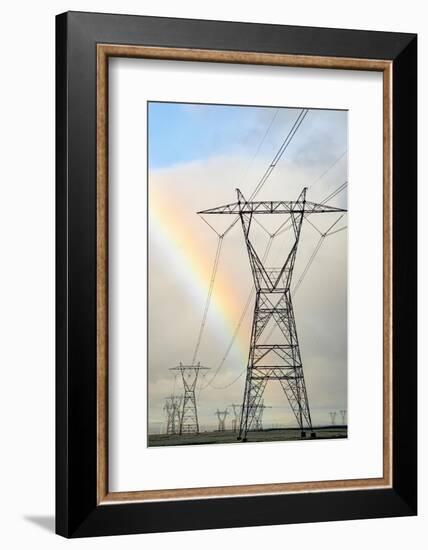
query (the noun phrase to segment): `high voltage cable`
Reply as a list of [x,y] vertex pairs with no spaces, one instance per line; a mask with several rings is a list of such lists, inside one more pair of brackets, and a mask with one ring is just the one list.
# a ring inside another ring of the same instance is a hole
[[325,238],[330,235],[331,229],[343,218],[343,214],[334,221],[332,225],[323,233],[322,233],[312,224],[315,229],[321,234],[320,238],[315,248],[304,269],[293,290],[292,294],[293,298],[302,283],[314,260],[316,255],[320,249],[323,243]]
[[[287,227],[287,223],[291,220],[291,214],[277,229],[273,234],[274,236],[278,236],[282,234],[290,229],[292,225],[291,222]],[[336,190],[329,194],[326,198],[322,200],[320,204],[324,204],[332,198],[333,198],[347,187],[348,183],[347,181],[339,186]],[[308,213],[304,214],[307,221],[308,221],[308,217],[312,212],[309,211]]]
[[309,189],[313,187],[319,181],[339,162],[347,152],[347,148],[327,169],[315,180],[310,185],[308,188]]
[[[278,150],[269,166],[256,186],[249,200],[252,200],[258,194],[291,142],[293,138],[309,111],[308,109],[302,109],[292,127]],[[221,248],[221,244],[225,235],[229,232],[239,218],[239,215],[234,222],[220,235],[210,223],[201,216],[202,220],[219,236],[219,241],[212,275],[202,321],[193,357],[192,364],[194,364],[199,349],[211,299],[219,258]],[[269,125],[251,162],[252,162],[260,149],[278,113],[278,109]],[[263,228],[266,233],[270,234],[258,220],[256,220],[259,226]]]
[[202,336],[206,321],[210,303],[213,291],[215,279],[218,267],[221,250],[223,242],[223,235],[219,235],[216,252],[216,253],[212,270],[211,278],[207,297],[204,310],[201,324],[192,360],[191,365],[194,365],[196,360],[202,338]]
[[[254,287],[250,293],[239,321],[231,341],[221,362],[210,381],[199,389],[199,393],[204,389],[211,385],[224,363],[233,346],[234,342],[245,317],[254,294]],[[305,217],[306,219],[321,236],[315,250],[312,255],[293,292],[293,296],[302,283],[326,237],[330,230],[343,216],[340,216],[324,234],[312,223]],[[275,237],[281,234],[290,228],[281,229],[290,218],[290,217],[270,236],[267,249],[264,256],[269,250]],[[300,113],[288,135],[292,137],[294,136],[307,113],[307,109],[303,117],[302,115],[303,111]],[[322,201],[321,204],[325,203],[330,199],[337,195],[346,188],[348,181],[343,183]],[[245,366],[238,376],[228,384],[221,387],[211,386],[215,389],[224,389],[229,387],[233,384],[238,381],[247,368]],[[267,178],[263,181],[263,176],[248,200],[252,200],[257,195]],[[345,150],[336,160],[311,186],[311,187],[339,162],[346,152]],[[287,142],[288,136],[287,136],[274,158],[275,162],[273,169],[285,150],[284,148],[281,154],[280,152],[283,146]],[[236,220],[229,227],[226,232],[230,230],[236,222]],[[342,228],[330,234],[340,231],[346,228]],[[273,329],[268,336],[268,339],[273,331]],[[265,174],[269,171],[269,167]],[[265,231],[267,230],[262,226]]]
[[329,233],[327,236],[331,236],[332,235],[340,232],[348,228],[346,227],[348,226],[344,226],[334,231]]
[[306,221],[317,231],[319,235],[322,235],[322,233],[309,219],[305,216]]
[[[332,232],[331,233],[331,229],[342,219],[344,215],[342,215],[337,218],[329,228],[323,233],[320,232],[318,228],[314,227],[316,226],[310,222],[313,227],[320,233],[320,238],[317,243],[314,250],[311,255],[297,283],[292,292],[292,297],[294,297],[298,289],[301,285],[309,270],[326,237],[330,236],[343,230],[347,228],[347,225],[341,228]],[[272,334],[275,328],[274,325],[269,332],[264,340],[264,344],[268,341]],[[344,185],[342,183],[341,187]]]
[[250,168],[258,154],[276,118],[279,112],[279,109],[276,109],[274,115],[270,121],[270,122],[259,144],[255,153],[248,164],[241,178],[240,179],[241,182],[243,182]]
[[[201,324],[193,357],[191,364],[194,364],[200,345],[205,325],[213,289],[220,256],[221,248],[224,236],[228,233],[233,226],[228,227],[222,235],[200,214],[201,219],[216,233],[219,239],[218,243],[210,285],[204,311],[203,318]],[[263,144],[278,114],[279,109],[277,109],[268,126],[251,161],[248,166],[246,173],[257,155]],[[263,228],[265,232],[269,233],[257,219],[257,223]]]
[[[231,342],[228,347],[225,355],[211,380],[203,387],[200,388],[199,393],[204,389],[209,386],[213,387],[213,389],[223,390],[231,386],[241,378],[247,368],[246,365],[234,380],[223,386],[214,386],[212,383],[226,359],[232,347],[246,314],[254,293],[254,287],[250,293],[240,319],[236,328]],[[292,293],[293,297],[302,283],[310,268],[326,237],[342,231],[347,228],[347,225],[332,232],[331,229],[343,218],[342,214],[327,230],[325,233],[321,233],[317,227],[308,220],[311,225],[320,233],[320,238],[299,279]],[[268,245],[263,258],[263,262],[265,260],[275,236],[271,234]],[[270,338],[275,328],[274,325],[264,341],[265,342]]]
[[304,270],[296,284],[292,292],[292,298],[295,295],[305,276],[308,271],[314,260],[316,255],[321,247],[324,241],[325,237],[325,235],[321,235],[313,252],[306,265]]
[[302,109],[287,136],[281,145],[278,151],[257,185],[255,189],[249,198],[249,201],[253,200],[260,191],[266,181],[276,166],[291,142],[294,136],[301,125],[304,119],[307,115],[310,109]]
[[[218,241],[216,253],[213,266],[209,289],[206,301],[202,320],[198,336],[196,345],[191,364],[194,364],[197,356],[202,338],[203,333],[206,323],[207,316],[212,295],[217,271],[219,263],[223,239],[226,233],[220,234],[201,216],[201,217],[218,236]],[[258,221],[259,226],[271,237],[271,236],[267,229]],[[270,244],[268,242],[268,248],[270,248]],[[227,358],[225,356],[224,360]]]
[[339,216],[335,222],[330,226],[329,227],[324,233],[325,236],[329,236],[330,234],[331,229],[344,217],[344,214],[343,214]]
[[[200,386],[199,392],[200,392],[210,386],[213,381],[224,364],[234,344],[234,342],[241,327],[255,292],[255,288],[252,287],[242,312],[239,320],[236,326],[230,342],[223,357],[222,358],[212,377],[205,386]],[[269,253],[274,237],[270,236],[267,246],[263,255],[262,261],[265,261]],[[214,388],[217,389],[224,389],[222,388]],[[239,377],[234,380],[236,381]]]
[[223,390],[228,388],[238,381],[246,371],[247,367],[245,366],[238,375],[238,376],[229,383],[223,386],[216,386],[211,384],[211,387],[214,389],[219,390]]
[[[310,109],[302,109],[289,132],[266,170],[260,179],[248,200],[248,202],[254,199],[260,191],[275,168],[297,132]],[[239,214],[233,221],[225,232],[224,234],[230,231],[231,228],[234,227],[239,219]]]
[[[343,216],[340,216],[323,234],[305,215],[305,218],[321,236],[310,258],[293,291],[293,297],[303,281],[323,243],[325,237],[343,230],[345,227],[330,233],[331,230]],[[199,392],[211,385],[225,361],[232,347],[247,312],[253,296],[254,294],[254,287],[249,295],[242,314],[234,333],[232,339],[220,364],[217,368],[212,378],[205,386],[201,386]],[[280,228],[285,224],[282,224],[279,229],[274,232],[270,237],[264,256],[263,260],[264,262],[269,251],[274,238],[288,229],[287,227],[280,232]],[[348,182],[344,182],[324,199],[321,204],[325,203],[329,200],[334,197],[346,188]],[[217,387],[211,386],[215,389],[224,389],[230,386],[240,378],[246,369],[246,367],[244,367],[240,374],[230,383],[223,387]],[[270,337],[275,327],[272,328],[265,341]],[[335,162],[337,163],[341,157]]]
[[[216,233],[219,238],[221,236],[219,232],[204,218],[201,214],[199,214],[200,218]],[[224,237],[224,234],[223,235]]]
[[[319,181],[340,161],[347,152],[347,148],[327,169],[308,186],[308,190],[312,188]],[[275,232],[274,234],[280,234],[283,232],[280,233],[281,229],[289,222],[290,218],[290,215],[278,228]]]
[[345,181],[345,182],[329,195],[321,202],[321,204],[325,204],[325,203],[333,198],[347,187],[348,183],[348,181]]

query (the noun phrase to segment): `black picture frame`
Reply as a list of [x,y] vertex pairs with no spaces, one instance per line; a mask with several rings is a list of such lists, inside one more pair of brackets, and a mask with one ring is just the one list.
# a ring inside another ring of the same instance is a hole
[[[410,34],[119,15],[69,12],[56,17],[56,367],[56,533],[66,537],[78,537],[326,521],[415,515],[417,511],[417,348],[416,344],[417,306],[417,35]],[[96,174],[97,170],[96,113],[96,47],[99,43],[319,56],[392,61],[392,217],[392,274],[393,278],[392,321],[393,477],[392,488],[350,490],[153,502],[97,503],[97,452],[96,241]]]

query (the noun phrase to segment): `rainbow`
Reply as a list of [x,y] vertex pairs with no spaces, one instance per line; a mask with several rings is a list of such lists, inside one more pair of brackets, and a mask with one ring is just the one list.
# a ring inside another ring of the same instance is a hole
[[[193,234],[183,221],[175,209],[170,206],[171,202],[160,196],[152,184],[149,195],[149,229],[151,238],[155,238],[157,242],[167,253],[177,279],[177,283],[183,287],[200,310],[201,319],[207,295],[211,274],[213,258],[209,259],[198,251]],[[236,292],[227,282],[224,278],[217,274],[210,305],[210,316],[214,314],[217,328],[225,332],[224,336],[227,342],[230,342],[235,332],[238,321],[242,313],[242,302],[237,299]],[[244,337],[238,333],[231,354],[235,354],[241,368],[247,363],[249,342],[248,337]],[[213,358],[214,362],[220,361],[225,350],[221,350],[221,355],[217,358]],[[189,356],[192,356],[193,341],[189,347]]]

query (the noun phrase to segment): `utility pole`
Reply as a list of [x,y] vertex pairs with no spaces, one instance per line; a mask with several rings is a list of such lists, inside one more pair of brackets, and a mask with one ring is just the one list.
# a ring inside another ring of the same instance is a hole
[[336,417],[337,413],[334,411],[335,412],[331,412],[329,413],[331,420],[331,424],[334,425],[336,424]]
[[229,413],[227,409],[226,409],[223,411],[219,411],[219,409],[218,408],[215,414],[217,415],[219,424],[218,425],[218,431],[222,432],[226,431],[225,426],[225,421],[226,417]]
[[180,372],[182,378],[184,393],[181,405],[179,424],[179,435],[186,433],[199,433],[199,426],[195,390],[199,375],[201,370],[207,370],[209,368],[201,366],[199,362],[195,365],[184,365],[180,362],[178,366],[171,368],[170,370]]
[[[304,188],[296,201],[247,201],[241,192],[237,188],[237,202],[199,212],[203,215],[214,214],[233,215],[240,219],[256,291],[252,329],[243,402],[238,439],[247,440],[247,434],[251,427],[257,409],[268,381],[279,381],[300,428],[302,437],[306,437],[305,429],[310,431],[311,437],[315,437],[312,424],[295,321],[290,288],[302,225],[305,217],[314,214],[345,212],[342,209],[306,201],[307,188]],[[253,221],[257,215],[282,215],[288,215],[287,220],[291,220],[293,234],[289,250],[284,250],[284,259],[280,265],[274,268],[265,266],[256,251],[250,231],[254,225]],[[269,338],[262,343],[263,332],[269,323],[274,324],[279,330],[280,337]]]
[[342,424],[345,425],[346,423],[346,412],[348,411],[344,410],[340,410],[341,417],[342,421]]

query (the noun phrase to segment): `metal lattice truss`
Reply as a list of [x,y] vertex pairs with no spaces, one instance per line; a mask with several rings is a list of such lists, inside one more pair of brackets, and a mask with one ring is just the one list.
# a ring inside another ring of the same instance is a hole
[[166,434],[176,434],[179,432],[180,418],[180,414],[182,398],[181,396],[177,396],[171,395],[165,399],[164,410],[166,414]]
[[319,213],[331,213],[344,211],[342,209],[312,202],[305,200],[306,187],[296,201],[246,201],[242,193],[238,190],[238,202],[225,205],[199,212],[197,214],[234,214],[238,215],[271,214],[300,214],[304,212],[305,215]]
[[[248,431],[257,428],[258,411],[262,410],[262,398],[267,382],[273,380],[279,381],[304,438],[306,429],[312,432],[312,424],[292,303],[290,289],[295,261],[303,220],[307,214],[345,212],[342,209],[306,201],[306,187],[295,201],[246,201],[241,192],[237,190],[238,202],[200,212],[200,214],[237,214],[241,221],[256,291],[253,321],[245,387],[238,438],[246,440]],[[250,233],[253,217],[260,214],[286,214],[290,217],[294,235],[282,266],[276,267],[267,267],[259,257],[251,240]],[[273,324],[277,330],[272,342],[262,342],[262,336],[267,326]]]
[[226,430],[225,425],[226,416],[230,413],[228,411],[226,408],[224,411],[220,411],[218,408],[215,414],[216,414],[218,418],[218,431],[223,432]]
[[199,426],[195,391],[200,371],[203,370],[208,370],[208,368],[200,365],[200,362],[196,365],[184,365],[181,363],[176,367],[174,367],[169,370],[177,371],[181,374],[184,392],[181,404],[181,408],[179,422],[179,435],[186,433],[199,433]]
[[262,399],[261,401],[256,408],[255,413],[252,424],[252,428],[256,431],[262,431],[263,429],[263,416],[264,410],[271,407],[265,405]]
[[241,414],[241,404],[236,404],[234,403],[230,405],[232,407],[233,413],[232,422],[231,420],[232,427],[232,431],[236,433],[238,426]]

